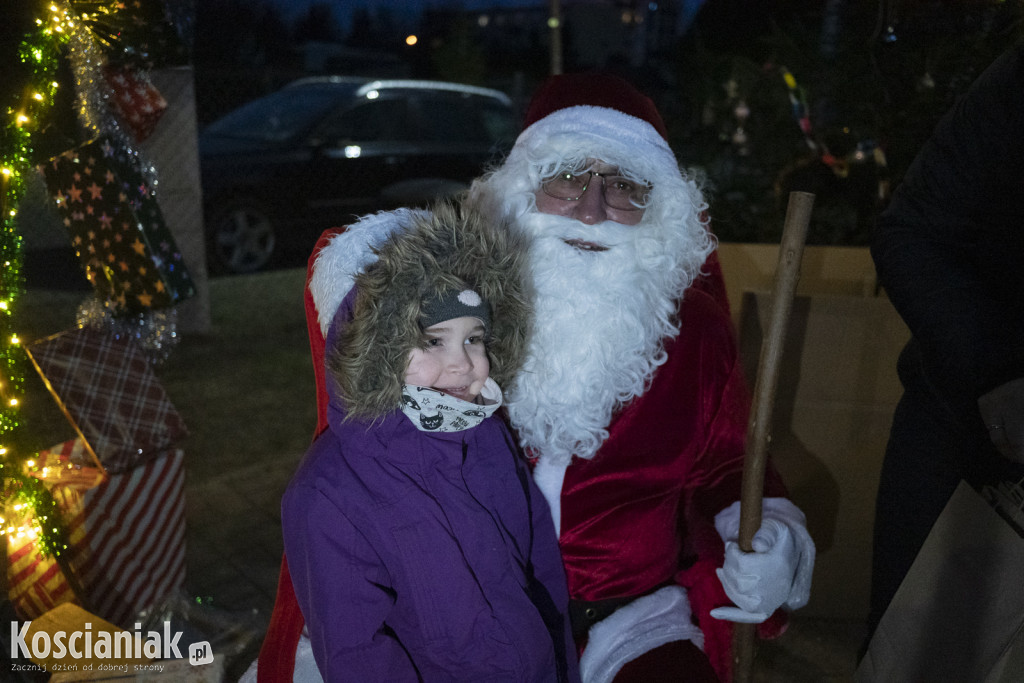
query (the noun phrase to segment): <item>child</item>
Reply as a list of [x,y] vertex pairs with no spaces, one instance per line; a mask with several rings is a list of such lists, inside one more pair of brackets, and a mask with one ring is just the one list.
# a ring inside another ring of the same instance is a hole
[[508,228],[490,225],[464,208],[445,203],[381,245],[378,259],[359,276],[337,312],[327,337],[329,429],[315,440],[283,497],[282,514],[285,551],[317,665],[327,681],[485,680],[508,681],[579,681],[566,612],[569,599],[550,513],[497,410],[503,399],[497,381],[509,380],[521,360],[529,318],[521,275],[526,249]]

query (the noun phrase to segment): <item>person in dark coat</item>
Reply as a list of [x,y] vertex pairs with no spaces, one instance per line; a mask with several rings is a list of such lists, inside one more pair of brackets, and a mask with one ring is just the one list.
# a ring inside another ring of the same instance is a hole
[[895,411],[877,495],[869,630],[873,632],[941,512],[961,479],[977,487],[1024,477],[1024,157],[1024,47],[1015,46],[994,62],[945,116],[917,156],[877,224],[871,250],[881,284],[913,335],[899,357],[897,370],[905,390]]

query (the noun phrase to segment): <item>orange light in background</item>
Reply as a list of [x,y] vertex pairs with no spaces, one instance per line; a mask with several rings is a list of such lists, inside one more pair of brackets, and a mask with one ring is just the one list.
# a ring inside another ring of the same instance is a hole
[[415,45],[418,41],[418,39],[416,35],[410,35],[405,38],[405,43],[410,46]]

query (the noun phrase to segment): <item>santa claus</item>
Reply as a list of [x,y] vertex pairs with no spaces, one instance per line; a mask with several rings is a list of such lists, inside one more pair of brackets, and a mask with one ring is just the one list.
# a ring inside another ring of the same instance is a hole
[[[536,94],[526,114],[526,126],[504,164],[472,185],[470,199],[509,216],[529,237],[536,320],[525,365],[505,394],[510,420],[526,452],[535,462],[534,475],[552,510],[567,576],[584,681],[728,680],[731,675],[731,621],[764,622],[762,632],[778,631],[784,611],[802,606],[808,599],[815,551],[802,514],[787,498],[777,475],[769,471],[761,526],[750,554],[737,549],[739,495],[749,403],[703,195],[693,178],[681,171],[654,103],[623,80],[605,74],[552,77]],[[357,272],[374,258],[373,246],[409,222],[410,209],[368,216],[349,228],[325,232],[311,258],[306,303],[320,408],[318,432],[326,426],[322,336]],[[291,680],[300,674],[293,657],[303,621],[295,605],[285,558],[275,611],[259,661],[259,680]]]

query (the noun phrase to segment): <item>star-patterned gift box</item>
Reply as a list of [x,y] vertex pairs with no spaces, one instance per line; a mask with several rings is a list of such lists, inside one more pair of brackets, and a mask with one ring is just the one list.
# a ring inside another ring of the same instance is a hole
[[133,69],[110,65],[104,68],[104,77],[112,92],[110,103],[117,116],[130,130],[136,141],[142,141],[150,136],[169,104],[156,87],[147,79],[143,73]]
[[195,287],[150,186],[130,154],[107,137],[101,137],[61,154],[40,167],[86,275],[100,296],[113,302],[120,313],[137,313],[156,308],[167,308],[195,294]]

